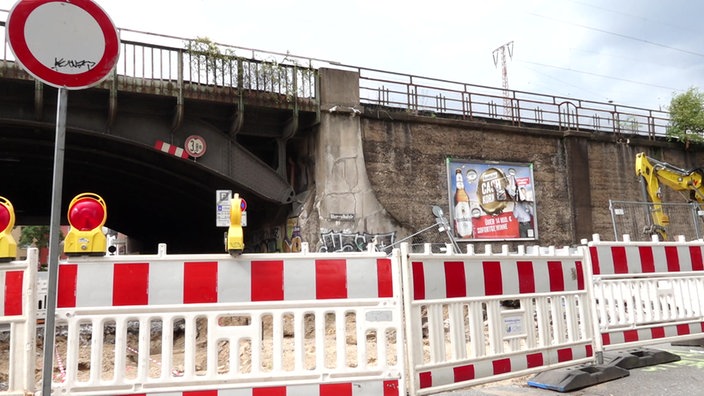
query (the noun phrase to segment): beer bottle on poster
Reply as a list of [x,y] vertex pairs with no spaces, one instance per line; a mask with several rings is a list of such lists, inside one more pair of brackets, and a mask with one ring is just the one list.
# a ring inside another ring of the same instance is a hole
[[455,206],[454,213],[455,231],[460,238],[468,238],[472,236],[472,227],[470,213],[469,197],[465,189],[463,177],[460,169],[457,169],[455,177],[456,179],[456,191],[454,199]]

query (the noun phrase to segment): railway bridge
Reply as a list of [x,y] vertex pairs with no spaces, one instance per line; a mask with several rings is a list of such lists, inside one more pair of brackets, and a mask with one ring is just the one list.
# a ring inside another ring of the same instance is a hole
[[[430,206],[448,207],[447,158],[528,163],[534,168],[542,243],[569,243],[596,232],[610,230],[602,212],[605,196],[596,195],[603,159],[615,155],[626,165],[633,150],[655,150],[679,163],[696,163],[700,158],[666,139],[667,117],[666,112],[516,91],[337,64],[322,60],[216,44],[203,39],[185,39],[120,29],[120,58],[113,74],[94,88],[69,92],[63,197],[64,207],[78,192],[98,192],[108,204],[108,227],[134,239],[131,251],[152,252],[160,242],[168,243],[170,252],[222,252],[224,228],[215,227],[216,190],[239,192],[248,202],[247,248],[256,251],[296,250],[297,241],[307,241],[320,250],[335,250],[352,245],[356,250],[377,236],[391,244],[435,223]],[[51,205],[52,168],[57,90],[39,83],[20,68],[5,43],[0,61],[0,172],[8,178],[0,192],[15,205],[18,225],[47,224]],[[632,198],[636,190],[625,166],[619,165],[624,183],[612,193],[618,198]],[[548,215],[547,207],[559,209],[560,215]],[[4,22],[0,31],[4,42]]]

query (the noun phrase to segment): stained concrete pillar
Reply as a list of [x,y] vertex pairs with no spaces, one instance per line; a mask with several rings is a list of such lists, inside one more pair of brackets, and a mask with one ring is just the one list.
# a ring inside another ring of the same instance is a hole
[[572,226],[574,239],[579,240],[584,238],[591,239],[594,229],[592,217],[592,206],[590,178],[589,155],[588,151],[589,147],[589,143],[586,139],[568,135],[564,139],[564,146],[566,157],[566,164],[569,195],[572,203],[573,222]]
[[379,234],[395,231],[392,219],[377,200],[367,175],[362,145],[360,116],[361,108],[359,101],[359,76],[357,72],[330,69],[320,69],[320,88],[321,114],[316,146],[314,173],[315,189],[312,205],[307,205],[311,210],[300,223],[303,233],[309,241],[318,240],[320,234],[330,232]]

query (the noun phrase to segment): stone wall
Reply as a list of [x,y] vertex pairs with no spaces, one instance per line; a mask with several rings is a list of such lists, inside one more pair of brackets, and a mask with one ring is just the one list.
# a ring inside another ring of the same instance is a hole
[[[528,163],[533,167],[538,239],[529,244],[550,245],[574,245],[598,232],[606,240],[614,238],[608,200],[643,202],[642,191],[634,170],[635,156],[639,152],[688,170],[704,163],[704,153],[664,139],[651,139],[641,136],[568,130],[542,125],[516,124],[498,119],[465,119],[437,114],[414,113],[399,109],[368,106],[359,104],[359,74],[348,71],[321,69],[321,121],[312,136],[314,176],[298,216],[304,240],[319,248],[325,233],[356,235],[393,233],[396,241],[436,224],[431,209],[435,205],[449,213],[447,160]],[[412,242],[448,243],[445,233],[425,232],[413,238]],[[665,190],[665,202],[685,202],[677,193]]]
[[[556,130],[552,128],[532,125],[517,126],[497,120],[464,120],[418,115],[386,109],[366,108],[362,123],[364,154],[369,178],[378,199],[393,218],[408,229],[419,230],[434,222],[430,207],[435,204],[448,211],[447,159],[531,163],[533,167],[536,198],[539,239],[536,243],[542,245],[573,245],[597,232],[609,240],[614,236],[608,200],[643,201],[641,189],[634,170],[635,154],[644,151],[654,157],[687,169],[704,163],[704,153],[692,150],[686,152],[682,144],[653,140],[643,137]],[[425,242],[443,242],[443,234],[427,233]],[[682,198],[672,191],[664,191],[667,201],[684,202]]]

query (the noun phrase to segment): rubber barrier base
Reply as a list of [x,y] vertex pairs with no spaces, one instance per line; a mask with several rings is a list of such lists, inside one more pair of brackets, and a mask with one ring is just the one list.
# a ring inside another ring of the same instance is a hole
[[684,341],[681,341],[671,342],[671,345],[675,346],[679,346],[696,347],[704,348],[704,338],[699,338],[701,339],[696,339]]
[[679,361],[681,359],[679,356],[669,352],[660,350],[644,348],[638,348],[640,349],[627,350],[623,351],[606,353],[604,356],[604,361],[606,364],[616,366],[628,370],[643,367]]
[[560,369],[551,370],[544,372],[538,374],[528,381],[529,386],[561,392],[569,392],[598,384],[625,377],[630,375],[628,370],[612,365],[595,365],[587,364],[578,366]]

